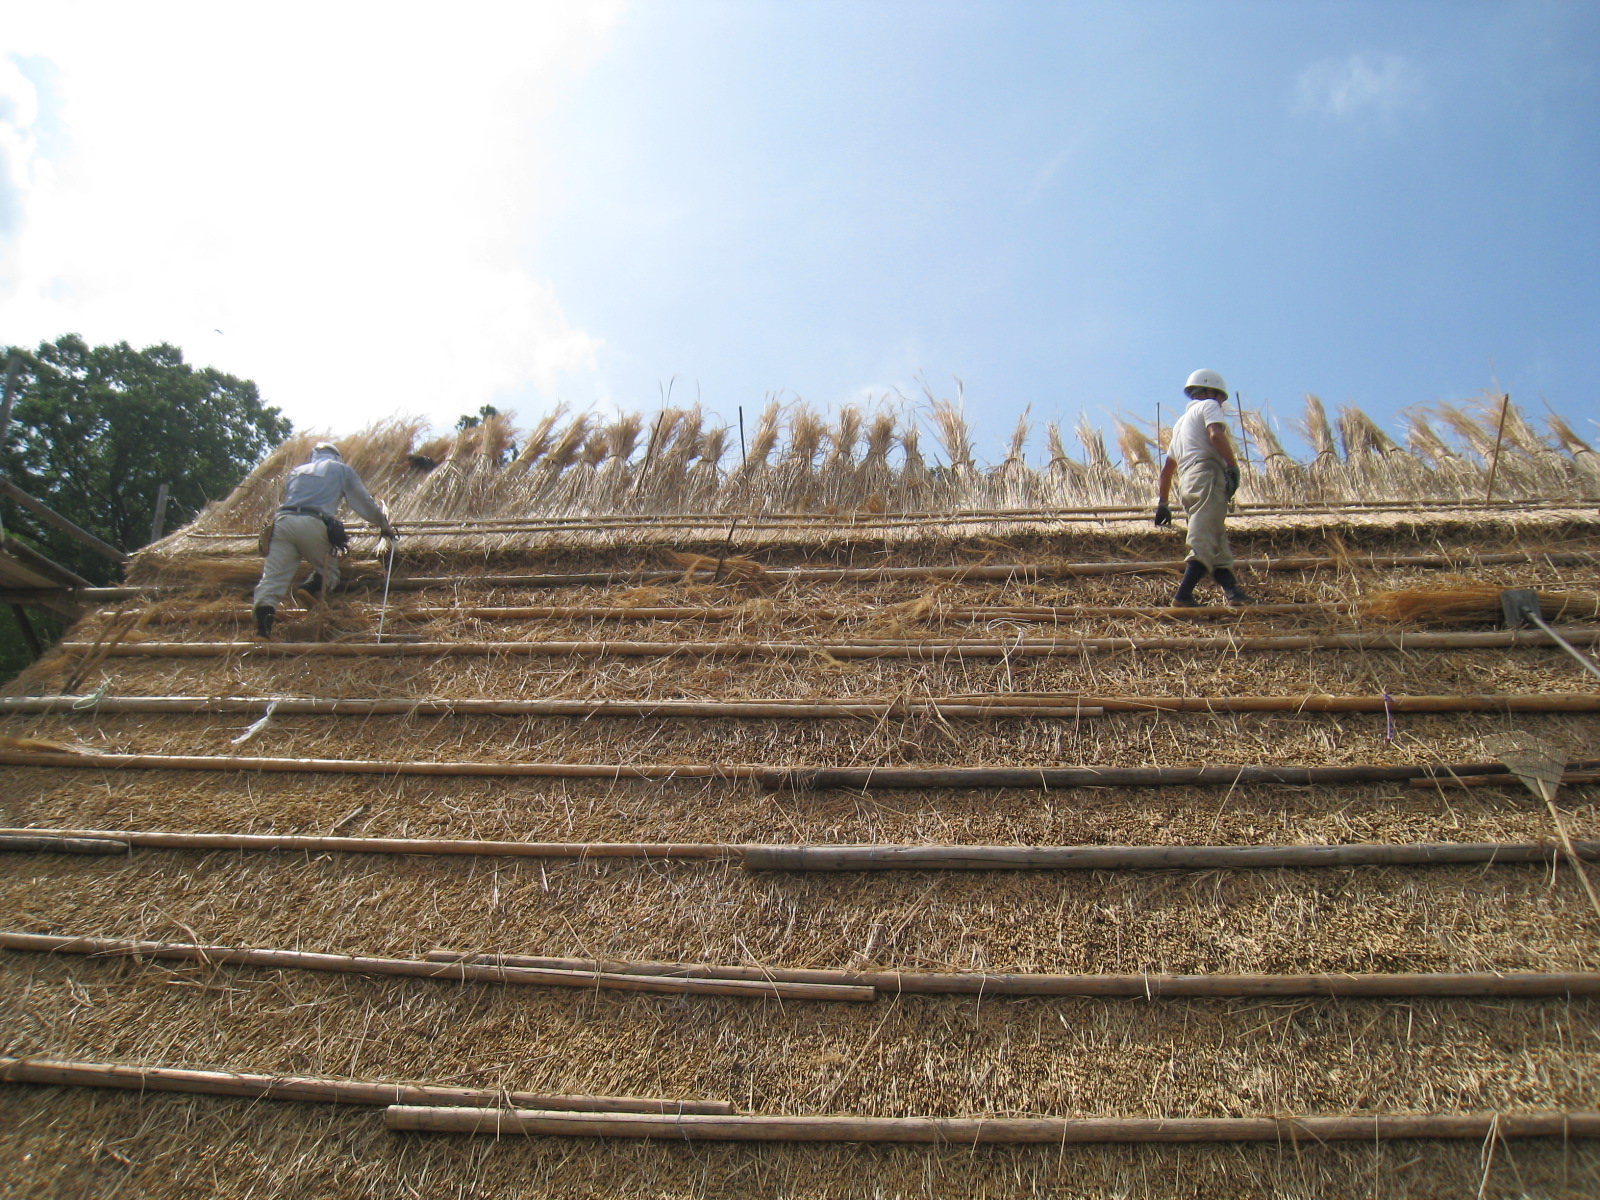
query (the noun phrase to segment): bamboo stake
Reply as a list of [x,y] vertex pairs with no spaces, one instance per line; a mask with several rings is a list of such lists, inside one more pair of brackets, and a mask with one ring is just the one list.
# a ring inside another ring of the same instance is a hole
[[257,966],[512,984],[757,998],[869,1001],[876,995],[871,987],[787,983],[751,980],[681,979],[613,973],[455,963],[268,949],[252,949],[107,938],[63,936],[0,932],[0,948],[23,951],[193,961],[202,963]]
[[675,979],[774,981],[797,984],[870,986],[881,992],[910,994],[1031,995],[1130,998],[1289,996],[1334,998],[1407,996],[1424,997],[1508,996],[1513,997],[1600,995],[1600,972],[1555,972],[1251,974],[1075,974],[862,971],[673,963],[612,963],[598,960],[537,958],[532,956],[429,951],[428,961],[443,963],[487,963],[507,968],[613,971]]
[[[934,640],[900,643],[556,641],[363,643],[157,642],[120,643],[101,648],[100,656],[161,658],[286,657],[422,657],[503,655],[509,657],[714,657],[759,658],[825,654],[835,658],[941,660],[951,658],[1077,657],[1082,654],[1133,651],[1166,651],[1230,653],[1335,649],[1402,653],[1414,650],[1555,647],[1562,638],[1576,645],[1600,645],[1600,629],[1568,626],[1551,633],[1523,629],[1475,632],[1376,633],[1371,632],[1244,636],[1100,637],[1024,641]],[[65,649],[82,649],[87,643],[66,642]]]
[[1496,439],[1490,462],[1486,487],[1485,504],[1489,504],[1492,500],[1493,491],[1504,430],[1509,408],[1509,393],[1504,393],[1502,400],[1502,404],[1497,427]]
[[1600,692],[1455,695],[1322,695],[1187,697],[1094,696],[1071,693],[978,693],[895,701],[861,698],[816,701],[778,698],[726,701],[519,700],[501,699],[421,700],[291,698],[267,696],[176,696],[100,697],[72,695],[0,697],[0,714],[255,713],[275,704],[275,715],[355,716],[532,715],[586,717],[805,717],[926,715],[992,718],[1017,717],[1097,717],[1109,712],[1235,713],[1565,713],[1600,712]]
[[34,838],[48,843],[60,839],[110,840],[126,848],[231,850],[265,852],[297,851],[419,855],[494,856],[585,859],[608,858],[635,858],[651,860],[725,860],[738,858],[740,846],[714,843],[555,843],[479,840],[421,839],[275,834],[180,833],[156,831],[110,831],[10,828],[0,830],[0,838]]
[[720,1101],[552,1094],[477,1088],[373,1082],[98,1063],[37,1058],[0,1058],[0,1082],[65,1086],[98,1087],[233,1096],[261,1099],[383,1106],[394,1104],[445,1106],[491,1106],[499,1104],[545,1110],[599,1112],[733,1114],[733,1105]]
[[1489,1140],[1527,1137],[1600,1138],[1600,1112],[1577,1111],[1476,1114],[1194,1118],[983,1118],[795,1116],[652,1116],[613,1114],[569,1115],[531,1110],[452,1108],[394,1105],[384,1111],[389,1130],[446,1133],[695,1140],[923,1143],[958,1145],[1035,1143],[1040,1144],[1264,1142],[1283,1143],[1409,1139]]

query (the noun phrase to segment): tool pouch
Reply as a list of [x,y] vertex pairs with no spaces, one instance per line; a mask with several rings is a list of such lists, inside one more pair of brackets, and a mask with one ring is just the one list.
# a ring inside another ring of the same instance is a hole
[[337,555],[344,555],[349,550],[349,535],[343,523],[335,517],[324,515],[322,519],[326,527],[330,553]]

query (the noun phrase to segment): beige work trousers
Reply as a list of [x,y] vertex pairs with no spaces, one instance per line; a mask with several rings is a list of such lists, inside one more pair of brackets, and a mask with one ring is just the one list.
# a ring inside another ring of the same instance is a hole
[[1210,571],[1233,568],[1233,560],[1225,528],[1225,521],[1228,505],[1227,482],[1224,464],[1206,461],[1179,468],[1179,495],[1187,515],[1187,544],[1190,550],[1190,557],[1199,561]]
[[338,580],[337,556],[330,553],[326,524],[320,517],[303,514],[280,514],[275,521],[272,536],[262,575],[254,594],[253,605],[277,608],[293,583],[301,562],[306,561],[323,576],[323,595],[330,594]]

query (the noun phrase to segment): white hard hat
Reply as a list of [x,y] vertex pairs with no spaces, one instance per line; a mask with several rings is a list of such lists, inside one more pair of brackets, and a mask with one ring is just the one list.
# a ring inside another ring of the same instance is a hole
[[1185,393],[1192,395],[1194,388],[1209,388],[1223,392],[1223,398],[1227,399],[1230,393],[1222,377],[1218,372],[1207,369],[1201,369],[1195,371],[1190,375],[1184,388]]

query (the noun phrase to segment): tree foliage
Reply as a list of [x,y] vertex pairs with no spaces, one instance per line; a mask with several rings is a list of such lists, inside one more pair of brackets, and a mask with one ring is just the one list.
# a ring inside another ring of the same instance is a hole
[[[126,343],[93,347],[71,333],[30,352],[17,347],[0,350],[0,370],[12,352],[24,363],[11,423],[0,445],[0,472],[26,492],[103,540],[130,552],[149,541],[159,485],[170,485],[168,526],[230,492],[267,451],[291,433],[291,423],[276,409],[262,404],[255,384],[209,368],[197,369],[185,363],[179,348],[165,344],[135,350]],[[1,511],[8,531],[27,535],[51,558],[94,582],[109,582],[116,566],[9,501]]]

